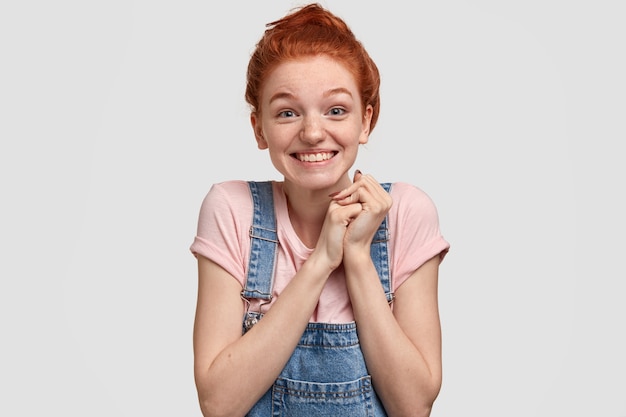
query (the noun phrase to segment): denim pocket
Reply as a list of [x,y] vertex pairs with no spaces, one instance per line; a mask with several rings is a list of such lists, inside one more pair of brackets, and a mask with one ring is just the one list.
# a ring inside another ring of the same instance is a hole
[[353,381],[326,383],[316,383],[280,378],[275,383],[272,390],[272,416],[276,417],[299,416],[326,416],[361,417],[374,416],[372,400],[373,393],[370,376],[366,376]]

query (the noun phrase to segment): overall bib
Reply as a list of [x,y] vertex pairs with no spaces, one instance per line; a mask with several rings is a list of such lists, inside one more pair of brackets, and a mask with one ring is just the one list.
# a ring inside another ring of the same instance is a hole
[[[253,417],[286,416],[301,417],[328,416],[335,417],[384,417],[386,413],[373,388],[357,336],[356,323],[343,324],[321,323],[309,323],[291,357],[274,384],[255,405],[246,416]],[[278,241],[271,182],[248,182],[254,203],[253,224],[250,231],[251,247],[246,285],[242,292],[243,300],[258,299],[268,304],[272,297],[276,248]],[[393,301],[387,243],[388,239],[387,218],[385,218],[372,241],[371,255],[389,302]],[[262,318],[263,313],[247,310],[243,320],[244,333]],[[386,183],[381,185],[389,192],[391,185]]]

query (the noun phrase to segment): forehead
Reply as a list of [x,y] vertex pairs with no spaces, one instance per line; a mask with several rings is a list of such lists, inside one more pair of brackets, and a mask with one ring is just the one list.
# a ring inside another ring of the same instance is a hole
[[353,95],[358,96],[358,87],[355,77],[342,62],[325,55],[306,57],[285,61],[277,65],[267,76],[262,90],[264,95],[272,94],[277,90],[284,89],[296,93],[322,93],[323,91],[342,88],[350,91]]

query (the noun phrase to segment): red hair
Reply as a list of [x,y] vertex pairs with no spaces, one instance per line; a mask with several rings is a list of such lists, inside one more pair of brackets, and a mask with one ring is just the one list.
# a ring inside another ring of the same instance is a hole
[[361,43],[343,20],[326,10],[318,4],[314,3],[302,7],[281,19],[268,24],[263,36],[257,44],[248,65],[245,98],[254,112],[260,112],[260,93],[263,83],[271,71],[284,61],[310,56],[326,55],[342,63],[352,74],[359,88],[364,112],[367,105],[372,105],[373,111],[370,126],[370,133],[374,127],[378,118],[380,106],[379,90],[380,82],[380,75],[377,67]]

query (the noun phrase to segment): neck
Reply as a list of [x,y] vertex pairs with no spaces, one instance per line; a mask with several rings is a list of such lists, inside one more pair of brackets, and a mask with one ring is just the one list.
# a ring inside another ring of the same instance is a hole
[[348,185],[341,182],[331,189],[310,190],[293,184],[284,183],[283,188],[286,198],[289,211],[289,218],[296,233],[300,239],[307,247],[312,248],[316,246],[325,218],[331,199],[328,194],[339,191]]

